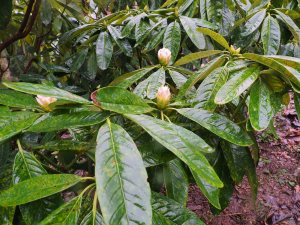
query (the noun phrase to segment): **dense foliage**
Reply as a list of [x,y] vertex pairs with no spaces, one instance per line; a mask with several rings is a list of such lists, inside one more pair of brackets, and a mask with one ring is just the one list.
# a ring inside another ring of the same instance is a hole
[[0,82],[0,224],[104,224],[109,225],[128,224],[179,225],[204,224],[197,216],[186,208],[189,183],[194,182],[208,200],[214,213],[218,213],[228,205],[234,186],[247,176],[255,201],[258,183],[255,171],[259,158],[259,149],[254,135],[256,131],[273,130],[272,118],[289,100],[290,93],[294,93],[296,109],[300,114],[300,30],[299,26],[300,10],[297,0],[223,0],[166,0],[117,1],[85,0],[2,0],[0,10]]

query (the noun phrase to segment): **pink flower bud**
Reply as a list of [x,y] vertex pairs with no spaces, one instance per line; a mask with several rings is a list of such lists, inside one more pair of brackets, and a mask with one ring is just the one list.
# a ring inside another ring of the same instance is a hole
[[157,107],[160,109],[165,109],[168,105],[170,101],[171,97],[171,94],[170,90],[168,86],[161,86],[158,90],[157,95],[156,93],[157,103]]
[[171,52],[170,50],[166,48],[163,48],[159,50],[158,53],[158,58],[161,65],[164,66],[168,65],[171,59]]
[[46,110],[47,111],[51,111],[51,108],[48,106],[52,103],[53,103],[57,101],[57,99],[53,97],[48,97],[40,95],[37,95],[36,100],[42,108]]

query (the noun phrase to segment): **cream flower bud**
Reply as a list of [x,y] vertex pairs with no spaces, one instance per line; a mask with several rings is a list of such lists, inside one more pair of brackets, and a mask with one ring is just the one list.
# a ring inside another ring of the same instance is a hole
[[51,111],[51,108],[48,106],[52,103],[56,102],[57,100],[56,98],[52,97],[48,97],[40,95],[37,95],[36,100],[41,107],[47,111]]
[[168,105],[170,101],[171,97],[171,94],[170,90],[168,86],[161,86],[158,90],[157,95],[156,93],[157,103],[157,107],[160,109],[165,109]]
[[170,50],[166,48],[163,48],[159,50],[158,53],[158,58],[161,65],[164,66],[168,65],[171,59],[171,52]]

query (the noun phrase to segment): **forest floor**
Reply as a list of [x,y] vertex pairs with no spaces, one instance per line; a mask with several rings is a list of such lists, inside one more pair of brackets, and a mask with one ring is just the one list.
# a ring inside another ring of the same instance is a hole
[[296,113],[292,104],[275,117],[274,125],[277,131],[277,137],[267,132],[257,134],[257,139],[259,143],[261,157],[257,169],[257,173],[259,182],[258,195],[255,205],[252,199],[249,185],[246,178],[236,187],[229,206],[219,215],[213,215],[210,211],[208,202],[195,185],[191,185],[189,195],[188,207],[192,210],[209,225],[250,225],[254,224],[259,225],[300,225],[300,123],[297,119]]

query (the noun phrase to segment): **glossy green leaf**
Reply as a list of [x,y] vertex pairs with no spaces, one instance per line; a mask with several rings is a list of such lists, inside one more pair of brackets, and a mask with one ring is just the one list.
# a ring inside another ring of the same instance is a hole
[[[37,160],[33,154],[25,151],[19,147],[19,152],[16,154],[13,169],[13,179],[14,185],[25,180],[30,179],[34,177],[45,175],[47,174],[46,170],[42,167],[41,163]],[[54,195],[49,197],[32,202],[19,206],[22,216],[23,220],[28,224],[36,224],[44,218],[60,204],[61,200],[58,195]]]
[[273,59],[284,65],[291,67],[295,69],[300,70],[300,58],[293,57],[281,55],[267,55],[266,57]]
[[69,101],[74,102],[85,104],[89,104],[91,102],[90,101],[66,91],[55,87],[42,84],[37,84],[21,82],[3,82],[2,84],[11,89],[25,93],[26,93],[34,95],[40,95],[52,97],[56,97],[55,98]]
[[64,114],[48,113],[41,117],[37,120],[35,122],[28,130],[28,131],[35,132],[47,132],[60,130],[65,129],[94,125],[102,122],[109,116],[109,112],[99,112],[87,111],[83,111],[81,112],[68,113]]
[[180,204],[175,201],[160,194],[153,192],[152,193],[152,207],[155,213],[156,213],[166,218],[171,221],[175,224],[180,225],[205,225],[199,218],[198,216]]
[[146,44],[144,51],[149,51],[154,49],[155,48],[162,42],[164,38],[164,34],[165,34],[167,28],[165,28],[160,31],[156,33],[157,34],[153,36]]
[[99,35],[99,36],[96,43],[96,53],[97,63],[99,67],[101,70],[105,70],[109,67],[110,63],[113,53],[113,45],[110,36],[107,32],[101,32]]
[[191,53],[188,55],[184,56],[178,60],[176,61],[174,65],[177,66],[183,65],[194,61],[200,59],[204,58],[221,53],[223,51],[217,50],[206,50],[208,51],[203,51],[192,53]]
[[53,175],[44,175],[36,177],[23,181],[4,191],[0,192],[0,206],[9,206],[20,205],[40,199],[54,194],[64,190],[76,184],[82,180],[82,178],[75,175],[69,174],[57,174]]
[[233,122],[226,117],[219,114],[210,112],[206,110],[190,108],[184,108],[180,109],[177,109],[177,112],[190,119],[207,129],[213,133],[230,142],[243,146],[248,146],[253,144],[251,139],[243,129]]
[[129,87],[143,77],[149,72],[153,70],[157,66],[150,66],[152,67],[147,67],[137,70],[124,74],[118,77],[109,84],[109,86],[115,86],[125,88],[125,89]]
[[52,225],[71,224],[77,224],[78,219],[79,215],[81,208],[80,210],[82,200],[82,196],[78,196],[67,202],[58,208],[54,211],[52,213],[39,223],[39,225]]
[[67,62],[66,65],[67,63],[70,67],[70,69],[72,72],[76,72],[81,68],[85,61],[88,53],[89,48],[88,50],[88,48],[84,48],[86,49],[78,50],[78,52],[73,55],[70,59],[70,63],[69,65],[67,60]]
[[134,88],[134,93],[144,98],[145,97],[149,97],[147,98],[152,99],[156,98],[156,94],[159,88],[165,84],[165,71],[163,67],[153,73],[146,79],[137,85],[135,89]]
[[183,205],[186,205],[188,194],[188,189],[189,185],[188,176],[180,160],[176,159],[165,164],[163,168],[164,181],[165,185],[166,195],[170,198],[174,200]]
[[28,95],[18,92],[12,90],[4,89],[0,89],[0,104],[5,105],[11,107],[26,108],[30,109],[34,109],[39,108],[39,106],[37,102],[32,96]]
[[120,39],[121,37],[121,35],[117,29],[117,28],[114,27],[110,25],[106,27],[107,28],[111,36],[115,42],[121,50],[126,56],[131,57],[133,53],[132,47],[131,46],[129,42],[125,39]]
[[299,94],[294,92],[294,101],[295,107],[297,114],[298,119],[300,122],[300,95]]
[[100,128],[97,139],[95,172],[97,188],[97,193],[104,220],[106,224],[132,224],[138,221],[142,224],[149,225],[151,224],[152,212],[150,200],[151,195],[149,185],[147,181],[147,174],[141,157],[135,144],[127,132],[123,128],[118,125],[108,122]]
[[194,108],[198,108],[203,109],[210,111],[214,111],[215,110],[217,106],[214,101],[215,97],[217,93],[220,89],[226,82],[228,78],[229,75],[227,67],[222,67],[215,69],[211,74],[207,76],[199,86],[197,90],[196,95],[193,101],[195,104]]
[[175,154],[179,158],[192,169],[200,176],[213,186],[222,187],[222,183],[219,179],[210,165],[207,160],[201,152],[205,152],[208,153],[214,150],[199,137],[192,132],[184,128],[171,123],[159,120],[149,116],[143,115],[133,115],[127,114],[125,116],[142,127],[145,131],[151,135],[155,140]]
[[9,23],[11,19],[13,7],[13,1],[11,0],[3,0],[5,1],[1,1],[0,14],[0,30],[2,30],[6,28]]
[[200,49],[204,49],[206,45],[204,35],[198,32],[196,32],[197,26],[196,22],[191,18],[184,16],[180,16],[180,21],[182,25],[188,36],[195,45],[196,47]]
[[185,96],[188,90],[189,90],[199,81],[204,79],[213,71],[217,68],[221,66],[222,66],[226,59],[225,56],[221,56],[211,61],[205,65],[206,66],[202,68],[197,72],[196,72],[191,76],[189,78],[185,84],[180,88],[179,93],[177,97],[179,99]]
[[267,128],[273,116],[273,111],[271,101],[271,92],[265,83],[259,80],[255,83],[251,89],[250,96],[249,111],[249,115],[252,127],[257,131],[261,131]]
[[170,64],[172,64],[176,59],[180,49],[181,37],[181,30],[180,25],[177,21],[173,21],[175,22],[170,23],[167,28],[164,34],[164,38],[163,43],[164,48],[168,48],[171,51],[172,55]]
[[257,54],[250,53],[247,53],[243,54],[243,56],[248,59],[250,59],[258,63],[262,64],[271,68],[282,74],[282,77],[289,80],[298,86],[300,86],[300,72],[290,67],[285,66],[274,59],[269,58],[264,56],[257,55]]
[[225,48],[225,49],[230,50],[229,44],[228,43],[224,37],[218,33],[211,30],[207,28],[197,28],[197,31],[203,33],[201,34],[207,35],[218,43]]
[[280,19],[284,22],[291,32],[297,42],[299,42],[300,40],[300,30],[297,24],[287,15],[286,15],[278,10],[275,10],[275,12],[279,15]]
[[28,112],[15,112],[10,115],[6,116],[0,116],[0,142],[1,142],[21,132],[26,129],[33,124],[36,119],[41,115],[39,114]]
[[281,34],[280,27],[276,19],[269,15],[268,15],[265,19],[262,26],[261,34],[261,38],[263,45],[264,53],[265,55],[269,54],[272,55],[276,55],[279,49],[280,45],[281,38]]
[[194,172],[191,170],[193,176],[195,180],[197,185],[203,194],[213,206],[219,209],[221,208],[219,200],[219,195],[220,189],[216,187],[212,186],[209,184]]
[[247,36],[251,34],[258,29],[261,24],[262,23],[264,19],[266,14],[266,10],[264,9],[262,10],[261,10],[256,13],[245,23],[243,32],[240,34],[243,36]]
[[250,67],[241,70],[232,74],[230,79],[221,88],[217,93],[215,99],[215,103],[218,104],[225,104],[231,101],[240,95],[247,89],[255,82],[259,75],[260,69],[257,67]]
[[104,87],[106,88],[102,88],[97,91],[96,98],[101,108],[115,112],[124,114],[125,113],[130,113],[137,114],[146,113],[152,111],[152,108],[142,99],[138,96],[133,93],[122,88],[116,87]]

